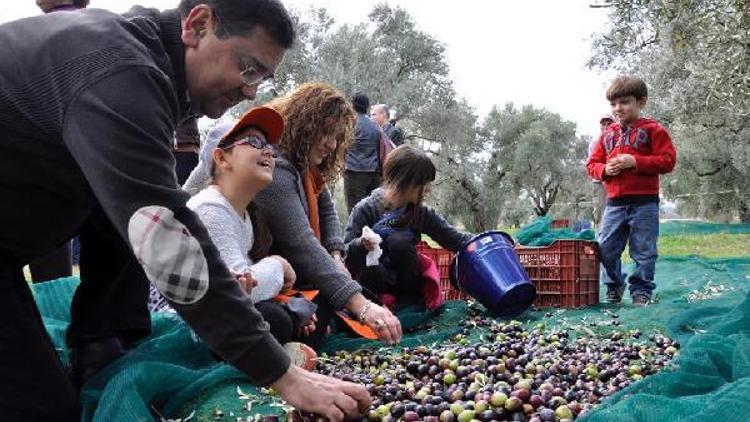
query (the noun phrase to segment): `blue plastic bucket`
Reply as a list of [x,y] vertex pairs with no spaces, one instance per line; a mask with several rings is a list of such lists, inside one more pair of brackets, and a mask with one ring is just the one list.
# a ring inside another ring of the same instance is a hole
[[467,292],[481,303],[494,315],[504,317],[513,317],[518,315],[528,308],[533,302],[536,292],[519,260],[514,247],[514,241],[508,234],[498,231],[492,231],[476,235],[456,257],[451,277],[459,288]]

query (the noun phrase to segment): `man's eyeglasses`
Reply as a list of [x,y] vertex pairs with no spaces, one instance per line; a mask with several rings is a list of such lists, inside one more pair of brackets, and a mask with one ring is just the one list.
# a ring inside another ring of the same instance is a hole
[[250,135],[243,138],[236,139],[234,138],[229,138],[227,143],[223,146],[218,147],[223,150],[228,150],[237,146],[244,145],[248,145],[256,149],[262,150],[265,149],[269,150],[274,158],[278,157],[278,150],[276,145],[269,143],[264,139],[260,137],[254,135]]
[[[263,91],[273,86],[273,75],[265,75],[260,71],[258,70],[258,66],[248,62],[233,44],[232,48],[235,56],[241,67],[240,76],[244,84],[251,88],[257,88],[258,91]],[[231,36],[221,21],[218,14],[212,10],[213,15],[219,28],[222,33],[224,38],[228,38]]]

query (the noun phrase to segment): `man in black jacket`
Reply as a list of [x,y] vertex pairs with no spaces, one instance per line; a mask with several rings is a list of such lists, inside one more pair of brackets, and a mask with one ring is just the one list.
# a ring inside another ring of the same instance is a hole
[[258,84],[270,78],[295,37],[291,20],[279,0],[182,0],[178,11],[135,8],[123,17],[103,10],[90,9],[24,19],[0,25],[0,155],[0,335],[0,415],[6,420],[76,420],[80,411],[75,387],[68,379],[47,334],[21,270],[25,264],[81,234],[81,284],[73,300],[68,337],[75,380],[79,383],[120,355],[139,329],[149,329],[146,301],[149,279],[178,312],[214,352],[245,373],[254,384],[272,385],[290,404],[338,420],[359,415],[371,402],[364,388],[294,368],[279,344],[268,334],[268,327],[222,262],[198,217],[185,206],[188,196],[177,186],[171,149],[174,127],[189,114],[200,114],[216,118],[241,100],[254,98]]

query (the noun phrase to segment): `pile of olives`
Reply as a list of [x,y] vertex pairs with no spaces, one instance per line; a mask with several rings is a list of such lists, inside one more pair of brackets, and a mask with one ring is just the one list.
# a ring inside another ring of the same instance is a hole
[[[399,349],[341,351],[329,356],[320,355],[317,372],[367,386],[374,403],[365,420],[376,422],[402,421],[448,422],[497,421],[526,421],[530,422],[571,421],[588,412],[605,398],[666,366],[679,349],[679,343],[658,333],[645,338],[640,331],[613,331],[600,335],[591,332],[582,336],[571,328],[546,329],[542,323],[528,329],[518,321],[503,322],[474,315],[463,324],[462,332],[443,344]],[[469,340],[475,327],[481,327],[483,334],[480,340]]]

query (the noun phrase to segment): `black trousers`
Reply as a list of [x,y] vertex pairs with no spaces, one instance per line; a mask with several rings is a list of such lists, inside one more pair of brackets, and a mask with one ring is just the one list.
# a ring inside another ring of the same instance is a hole
[[313,301],[318,307],[315,314],[317,318],[316,329],[312,334],[306,337],[302,337],[298,340],[309,346],[314,350],[318,351],[324,342],[327,334],[328,327],[333,323],[334,317],[334,310],[330,304],[319,294]]
[[350,213],[353,208],[359,201],[368,196],[372,191],[380,186],[381,180],[380,176],[378,172],[360,172],[346,171],[344,175],[344,189],[348,212]]
[[383,252],[378,266],[364,267],[364,259],[361,264],[360,282],[364,287],[377,294],[387,293],[396,296],[400,304],[422,303],[422,284],[416,250],[413,240],[413,234],[409,231],[398,231],[389,235],[381,244]]
[[77,394],[66,374],[43,324],[29,287],[23,277],[22,264],[4,261],[0,258],[0,419],[10,421],[76,421],[80,419],[80,407]]
[[79,233],[81,245],[80,258],[80,273],[81,283],[75,293],[71,307],[71,322],[67,334],[68,345],[74,347],[78,344],[110,337],[119,337],[126,347],[150,333],[151,323],[148,307],[149,289],[150,283],[145,273],[130,249],[121,238],[101,209],[96,207]]
[[255,307],[261,314],[264,320],[269,323],[269,330],[273,337],[282,345],[291,341],[295,338],[296,330],[296,321],[282,305],[270,300],[255,303]]
[[33,283],[38,283],[46,281],[53,280],[64,277],[68,277],[72,275],[72,263],[71,242],[66,242],[57,249],[45,256],[38,258],[30,263],[29,267]]

